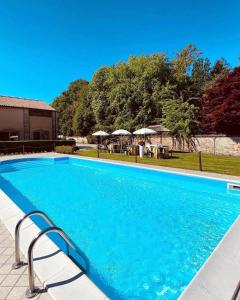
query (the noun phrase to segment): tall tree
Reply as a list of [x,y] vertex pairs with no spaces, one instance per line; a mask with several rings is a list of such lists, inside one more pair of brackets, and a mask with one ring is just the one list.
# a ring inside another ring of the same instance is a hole
[[166,84],[170,77],[170,65],[165,55],[161,54],[146,56],[130,57],[127,63],[120,63],[112,67],[102,68],[96,73],[90,86],[89,96],[92,100],[92,104],[97,126],[108,126],[112,129],[123,127],[132,130],[139,126],[148,124],[150,120],[154,119],[157,114],[157,109],[159,98],[158,96],[160,87]]
[[240,67],[237,67],[223,77],[217,80],[212,88],[208,89],[202,98],[202,107],[200,119],[201,121],[201,128],[204,133],[217,133],[231,135],[240,135],[240,71]]
[[204,89],[206,84],[210,79],[210,73],[211,69],[210,65],[210,61],[208,58],[204,59],[202,58],[198,58],[193,64],[191,76],[192,81],[196,88],[196,93],[200,94],[201,95]]
[[214,63],[214,64],[212,68],[210,73],[211,79],[218,77],[220,75],[224,75],[228,73],[231,69],[229,63],[223,58],[219,59]]
[[163,112],[162,121],[163,125],[170,129],[173,135],[179,139],[188,141],[192,135],[196,133],[197,126],[196,115],[196,107],[192,104],[185,102],[181,99],[171,99],[164,102],[163,108]]
[[184,81],[189,77],[189,73],[194,62],[197,60],[201,53],[201,51],[191,44],[190,44],[176,54],[176,58],[172,61],[173,67],[173,73],[178,81]]
[[87,136],[92,131],[93,127],[95,124],[95,120],[92,109],[91,104],[91,102],[88,96],[88,92],[89,88],[87,83],[86,85],[82,85],[82,87],[78,95],[78,100],[73,119],[73,129],[74,135]]
[[56,110],[58,113],[57,122],[58,120],[58,130],[59,134],[65,135],[71,135],[74,133],[73,124],[73,120],[74,114],[79,102],[81,101],[82,95],[82,89],[85,89],[88,84],[88,82],[84,80],[76,80],[70,84],[67,90],[63,92],[60,96],[56,97],[52,104],[52,105]]
[[206,82],[205,86],[205,90],[209,89],[214,86],[216,81],[222,78],[228,73],[230,72],[231,68],[228,62],[223,58],[219,59],[214,63],[214,64],[212,68],[211,68],[209,81]]

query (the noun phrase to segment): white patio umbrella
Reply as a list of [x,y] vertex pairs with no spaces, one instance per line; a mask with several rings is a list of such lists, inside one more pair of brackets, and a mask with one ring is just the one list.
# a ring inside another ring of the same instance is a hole
[[146,138],[145,139],[146,135],[158,134],[157,133],[155,130],[148,128],[142,128],[133,132],[134,135],[144,135],[144,142]]
[[133,132],[134,135],[147,135],[156,134],[158,133],[154,130],[149,128],[142,128]]
[[99,130],[101,131],[98,131],[92,134],[94,136],[108,136],[109,134],[107,132],[103,131]]
[[112,135],[122,136],[121,137],[120,141],[121,143],[121,152],[122,150],[122,137],[127,135],[131,135],[132,134],[128,131],[123,129],[118,129],[120,130],[117,130],[113,132],[112,131]]
[[[102,138],[101,137],[105,136],[109,136],[109,135],[107,132],[103,131],[99,130],[101,131],[98,131],[92,134],[94,136],[100,137],[100,139]],[[101,139],[100,141],[101,143]],[[98,143],[99,144],[99,140]]]

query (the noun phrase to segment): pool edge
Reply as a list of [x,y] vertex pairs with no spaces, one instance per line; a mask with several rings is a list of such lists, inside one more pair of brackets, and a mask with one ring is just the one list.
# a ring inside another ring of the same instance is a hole
[[181,300],[198,300],[202,299],[207,300],[224,300],[228,299],[234,300],[239,290],[240,268],[235,267],[240,265],[240,242],[239,238],[240,234],[240,217],[239,215],[225,234],[214,250],[181,294],[178,299]]

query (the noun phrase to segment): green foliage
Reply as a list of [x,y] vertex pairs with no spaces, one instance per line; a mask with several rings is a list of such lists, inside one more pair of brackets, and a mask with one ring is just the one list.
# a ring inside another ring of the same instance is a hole
[[88,97],[88,89],[89,91],[88,85],[84,85],[86,86],[82,86],[81,90],[79,92],[79,97],[73,119],[73,129],[74,135],[77,135],[84,136],[88,135],[92,128],[95,123],[94,117],[92,109],[91,104]]
[[[91,106],[87,107],[87,103],[86,101],[88,86],[88,82],[84,80],[76,80],[70,84],[67,90],[65,91],[53,101],[52,105],[58,113],[58,119],[57,117],[58,125],[58,130],[60,134],[67,136],[73,135],[77,130],[78,132],[77,123],[78,117],[74,118],[75,113],[78,109],[78,115],[79,113],[78,107],[81,106],[85,109],[89,109],[91,114]],[[73,127],[73,121],[75,118],[75,123]]]
[[208,58],[204,59],[202,58],[198,58],[193,64],[191,79],[192,79],[194,86],[195,84],[196,90],[200,93],[198,94],[202,94],[202,90],[203,91],[206,84],[210,79],[211,78],[210,71],[211,70],[210,66],[210,62]]
[[120,63],[112,67],[102,68],[95,74],[92,82],[90,85],[89,96],[92,100],[93,109],[97,125],[102,127],[107,126],[111,130],[122,127],[133,131],[137,126],[147,124],[153,120],[157,115],[158,106],[159,99],[158,95],[161,90],[161,86],[165,85],[170,78],[170,65],[165,55],[161,54],[147,56],[130,57],[128,63]]
[[58,123],[59,133],[66,135],[77,135],[88,136],[95,130],[105,130],[110,132],[116,129],[124,128],[132,132],[137,128],[161,121],[177,136],[182,139],[187,139],[198,130],[197,115],[201,105],[201,98],[205,90],[218,78],[229,71],[229,65],[222,59],[218,60],[212,68],[209,59],[201,57],[201,52],[194,45],[189,45],[176,54],[176,58],[170,60],[165,54],[159,53],[150,55],[130,56],[127,62],[121,62],[113,66],[103,67],[96,71],[90,84],[83,80],[78,80],[70,84],[69,88],[56,98],[53,105],[58,112]]
[[163,114],[162,121],[164,126],[171,130],[172,134],[178,138],[182,139],[187,140],[189,139],[196,129],[197,124],[196,119],[196,108],[194,105],[184,101],[180,99],[172,99],[167,101],[166,101],[163,106]]
[[227,63],[225,59],[221,58],[222,59],[217,60],[213,66],[210,71],[210,80],[206,82],[204,89],[205,91],[215,86],[216,82],[221,79],[228,73],[231,71],[230,65]]
[[192,65],[197,59],[201,53],[196,47],[190,44],[191,45],[189,45],[177,53],[176,57],[177,58],[173,60],[173,72],[178,82],[179,81],[183,81],[187,79],[188,78],[188,74]]

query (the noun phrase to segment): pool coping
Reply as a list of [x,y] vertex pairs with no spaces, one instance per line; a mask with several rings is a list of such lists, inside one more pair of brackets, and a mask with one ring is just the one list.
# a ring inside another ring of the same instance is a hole
[[[179,298],[181,300],[218,300],[235,299],[234,296],[237,292],[239,286],[240,270],[236,269],[236,264],[240,264],[240,241],[238,242],[240,234],[240,217],[238,217],[223,237],[209,257],[187,286]],[[61,155],[57,156],[46,156],[50,158],[63,157],[68,157],[83,160],[95,161],[112,164],[121,165],[139,168],[148,169],[164,172],[216,180],[230,182],[240,183],[239,178],[236,176],[188,170],[149,165],[113,160],[88,157],[84,157],[73,155]],[[28,155],[23,157],[28,159]],[[31,156],[29,157],[33,158],[36,156]],[[41,158],[45,156],[37,156]],[[16,157],[17,160],[20,157]],[[11,157],[10,159],[15,159]]]
[[[34,261],[34,270],[44,287],[45,287],[52,298],[58,300],[76,300],[80,295],[82,300],[105,300],[109,299],[84,273],[66,254],[59,250],[59,248],[45,235],[38,241],[38,245],[34,250],[34,257],[39,259]],[[0,189],[0,218],[2,222],[6,227],[14,240],[14,231],[17,223],[25,214],[9,197],[9,196]],[[27,219],[21,228],[20,235],[20,249],[26,259],[28,247],[31,241],[41,230],[36,224],[29,219]]]
[[239,293],[240,283],[240,243],[239,239],[240,233],[240,216],[238,216],[234,223],[230,227],[209,257],[195,275],[178,299],[181,300],[227,300],[235,300]]
[[95,161],[112,164],[121,165],[138,168],[145,169],[154,170],[156,171],[182,175],[203,178],[216,180],[223,181],[228,181],[236,183],[240,183],[240,177],[231,175],[214,173],[209,172],[199,171],[187,169],[175,168],[145,164],[142,163],[128,162],[117,160],[106,159],[100,158],[96,158],[84,156],[70,155],[64,155],[67,157],[75,158],[77,159]]

